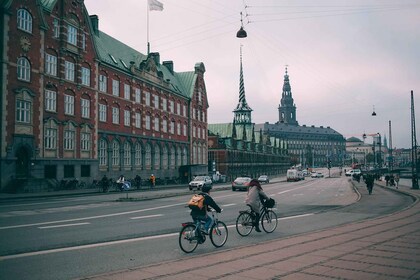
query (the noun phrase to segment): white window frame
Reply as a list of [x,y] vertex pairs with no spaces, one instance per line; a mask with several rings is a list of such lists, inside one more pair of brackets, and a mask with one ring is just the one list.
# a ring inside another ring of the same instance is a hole
[[178,122],[177,125],[177,135],[181,135],[181,123]]
[[69,129],[65,129],[64,132],[63,142],[63,146],[64,150],[75,150],[75,137],[76,135],[75,130]]
[[156,117],[155,115],[154,120],[154,131],[158,132],[159,130],[160,132],[160,122],[159,117]]
[[162,110],[167,111],[168,107],[167,109],[167,99],[165,98],[161,98],[162,102]]
[[150,106],[151,102],[151,99],[150,92],[145,92],[145,102],[147,106]]
[[57,76],[57,57],[53,55],[46,53],[45,64],[45,70],[46,74],[54,76]]
[[99,121],[104,122],[108,121],[107,120],[107,105],[103,104],[99,104]]
[[153,96],[154,100],[154,108],[159,109],[159,96],[158,95],[155,95]]
[[180,103],[177,103],[177,112],[175,112],[179,115],[181,115],[181,107]]
[[147,127],[144,127],[148,130],[152,129],[151,128],[151,117],[150,115],[146,115],[145,118],[145,126]]
[[135,127],[137,128],[141,128],[141,114],[140,112],[136,112],[135,115]]
[[45,128],[44,141],[44,148],[46,149],[53,150],[57,148],[57,138],[58,130],[55,128],[51,128],[47,127]]
[[120,164],[120,145],[117,141],[113,141],[112,146],[112,165],[115,166],[119,166]]
[[175,101],[171,100],[169,102],[169,109],[171,113],[174,113],[174,102]]
[[170,132],[171,134],[175,134],[175,122],[173,119],[170,124]]
[[74,63],[69,61],[65,61],[65,79],[71,81],[75,82],[75,65]]
[[135,88],[135,102],[137,103],[141,103],[141,92],[139,88]]
[[167,133],[167,128],[168,122],[167,124],[167,119],[164,118],[162,121],[162,131],[165,133]]
[[74,96],[66,94],[64,94],[64,113],[67,115],[74,115]]
[[17,76],[18,80],[27,81],[29,82],[30,80],[31,68],[29,60],[25,57],[19,57],[17,63]]
[[99,150],[98,152],[99,166],[107,166],[108,158],[107,146],[108,146],[106,141],[103,139],[102,138],[99,142]]
[[129,126],[131,125],[130,122],[131,114],[129,110],[124,110],[124,124],[125,126]]
[[84,33],[82,33],[82,49],[85,50],[86,50],[86,34]]
[[81,98],[81,112],[82,118],[90,118],[90,101],[89,99]]
[[119,96],[119,80],[117,80],[113,79],[112,82],[112,94],[115,96]]
[[77,46],[77,36],[78,31],[76,27],[70,24],[68,24],[67,31],[67,42],[73,45]]
[[104,92],[106,93],[107,91],[107,77],[105,75],[101,75],[100,73],[99,78],[99,91]]
[[56,112],[57,110],[57,93],[54,91],[49,90],[45,90],[45,110],[51,112]]
[[142,162],[142,147],[140,143],[136,143],[135,148],[135,166],[141,166]]
[[81,69],[82,80],[81,82],[83,85],[90,86],[90,69],[82,66]]
[[130,85],[128,84],[124,84],[124,98],[128,100],[130,100]]
[[21,123],[27,123],[27,124],[31,123],[31,118],[32,102],[27,100],[19,99],[17,99],[16,102],[16,122]]
[[53,37],[55,38],[59,38],[59,34],[60,28],[59,21],[58,19],[54,19],[53,22]]
[[17,28],[26,32],[31,33],[32,33],[32,15],[25,9],[19,9],[17,12]]
[[117,107],[112,107],[112,123],[115,124],[119,124],[119,108]]
[[87,132],[82,132],[80,136],[81,138],[81,140],[80,147],[82,151],[90,151],[91,143],[91,133]]
[[123,154],[124,166],[129,167],[127,166],[131,166],[131,144],[129,142],[125,142],[124,145]]

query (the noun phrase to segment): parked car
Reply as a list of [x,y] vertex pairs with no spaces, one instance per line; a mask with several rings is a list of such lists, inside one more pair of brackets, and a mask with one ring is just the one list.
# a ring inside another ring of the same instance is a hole
[[269,177],[266,175],[261,175],[260,177],[259,175],[258,181],[261,183],[269,183]]
[[198,189],[196,190],[201,190],[201,188],[205,185],[212,186],[212,181],[210,177],[211,176],[196,176],[189,184],[189,190]]
[[248,187],[251,180],[252,180],[251,177],[237,177],[232,183],[232,191],[236,191],[237,189],[242,190],[247,190]]
[[322,178],[325,176],[320,172],[312,172],[311,174],[311,178]]
[[350,177],[354,174],[354,170],[352,169],[348,170],[345,174],[345,176],[350,176]]

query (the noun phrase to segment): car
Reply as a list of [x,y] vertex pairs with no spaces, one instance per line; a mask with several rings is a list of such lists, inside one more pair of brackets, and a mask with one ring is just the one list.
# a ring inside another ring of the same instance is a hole
[[269,177],[266,175],[261,175],[260,177],[259,175],[258,181],[261,183],[269,183]]
[[250,178],[252,177],[237,177],[232,183],[232,191],[241,190],[247,190],[248,186],[252,179]]
[[322,178],[325,176],[320,172],[312,172],[311,174],[311,178]]
[[196,190],[201,190],[201,189],[204,185],[211,186],[212,186],[212,181],[210,177],[211,176],[196,176],[189,184],[189,190],[198,189]]

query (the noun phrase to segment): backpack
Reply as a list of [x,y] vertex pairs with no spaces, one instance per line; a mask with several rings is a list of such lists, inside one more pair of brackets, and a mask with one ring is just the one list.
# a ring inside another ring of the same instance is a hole
[[188,203],[189,208],[192,210],[202,210],[204,207],[204,196],[200,194],[194,194],[191,198]]

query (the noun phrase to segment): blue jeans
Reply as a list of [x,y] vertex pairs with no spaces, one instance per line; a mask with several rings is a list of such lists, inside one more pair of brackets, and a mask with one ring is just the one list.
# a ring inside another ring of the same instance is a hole
[[199,220],[201,221],[205,221],[204,227],[206,232],[210,231],[209,230],[209,229],[213,223],[213,219],[208,215],[204,216],[199,216],[192,219],[196,222]]

